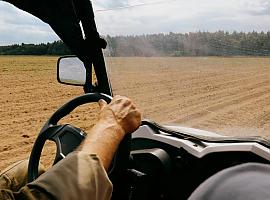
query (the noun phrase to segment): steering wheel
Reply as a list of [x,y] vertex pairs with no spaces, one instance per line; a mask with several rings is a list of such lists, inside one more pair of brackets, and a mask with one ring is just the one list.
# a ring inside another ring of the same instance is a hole
[[[41,153],[45,143],[48,140],[52,141],[56,143],[57,149],[56,155],[53,165],[59,161],[67,156],[67,154],[73,151],[84,139],[86,135],[82,130],[78,128],[68,124],[60,125],[57,124],[60,120],[71,112],[76,108],[81,105],[88,103],[97,102],[101,99],[105,100],[108,104],[111,100],[113,98],[105,94],[95,93],[89,93],[73,99],[58,109],[48,120],[43,127],[38,136],[35,142],[31,153],[29,162],[28,167],[28,182],[31,182],[38,178],[38,170]],[[126,167],[129,157],[129,147],[130,135],[123,140],[119,146],[112,163],[110,168],[109,175]]]

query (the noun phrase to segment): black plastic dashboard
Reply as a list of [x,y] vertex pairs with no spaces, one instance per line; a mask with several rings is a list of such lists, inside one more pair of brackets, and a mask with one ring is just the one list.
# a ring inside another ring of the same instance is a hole
[[[256,143],[253,144],[249,142],[241,144],[238,143],[234,144],[220,144],[222,148],[219,148],[216,143],[210,144],[206,143],[198,144],[194,142],[173,137],[165,133],[158,132],[161,131],[145,125],[134,133],[131,144],[131,149],[132,163],[130,167],[132,171],[131,175],[134,184],[132,188],[135,188],[133,192],[134,199],[187,199],[194,190],[205,180],[216,173],[226,168],[240,164],[249,162],[270,163],[266,156],[260,155],[261,151],[256,151],[255,145],[262,149],[266,148]],[[210,148],[211,150],[204,154],[200,154],[199,150]],[[191,145],[193,148],[191,151]],[[199,153],[195,153],[197,150]]]

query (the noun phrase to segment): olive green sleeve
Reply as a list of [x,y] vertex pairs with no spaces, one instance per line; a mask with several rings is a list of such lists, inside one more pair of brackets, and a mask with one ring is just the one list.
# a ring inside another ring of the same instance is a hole
[[65,158],[39,177],[38,179],[33,182],[28,184],[22,188],[21,188],[19,192],[13,192],[9,190],[0,190],[0,199],[17,199],[34,200],[38,199],[43,200],[43,199],[70,200],[78,199],[82,200],[86,199],[89,200],[106,200],[111,198],[112,189],[112,185],[100,161],[96,155],[90,155],[86,153],[78,151],[80,152],[74,152],[70,154]]
[[86,199],[97,200],[105,200],[111,198],[112,189],[112,185],[100,161],[96,155],[90,155],[86,153],[78,151],[79,152],[74,152],[69,155],[63,160],[58,163],[48,171],[40,176],[36,181],[27,185],[28,187],[32,187],[41,188],[52,196],[56,199],[71,200],[78,199],[82,200]]
[[1,190],[0,191],[0,200],[55,200],[55,198],[45,191],[41,190],[43,189],[34,188],[30,188],[26,186],[25,186],[18,192],[13,192],[10,190],[5,189]]

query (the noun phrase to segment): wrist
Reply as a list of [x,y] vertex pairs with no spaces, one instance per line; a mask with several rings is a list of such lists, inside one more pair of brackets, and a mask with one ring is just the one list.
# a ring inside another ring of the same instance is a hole
[[116,134],[117,136],[121,136],[122,139],[126,134],[125,130],[123,128],[116,120],[111,118],[106,118],[108,119],[100,119],[95,126],[99,127],[103,127],[102,128],[107,130],[111,134]]

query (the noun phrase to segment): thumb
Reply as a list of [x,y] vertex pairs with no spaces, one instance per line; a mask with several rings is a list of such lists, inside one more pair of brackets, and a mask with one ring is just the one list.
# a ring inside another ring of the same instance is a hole
[[98,105],[99,104],[101,111],[107,104],[107,102],[105,100],[101,99],[98,101]]

